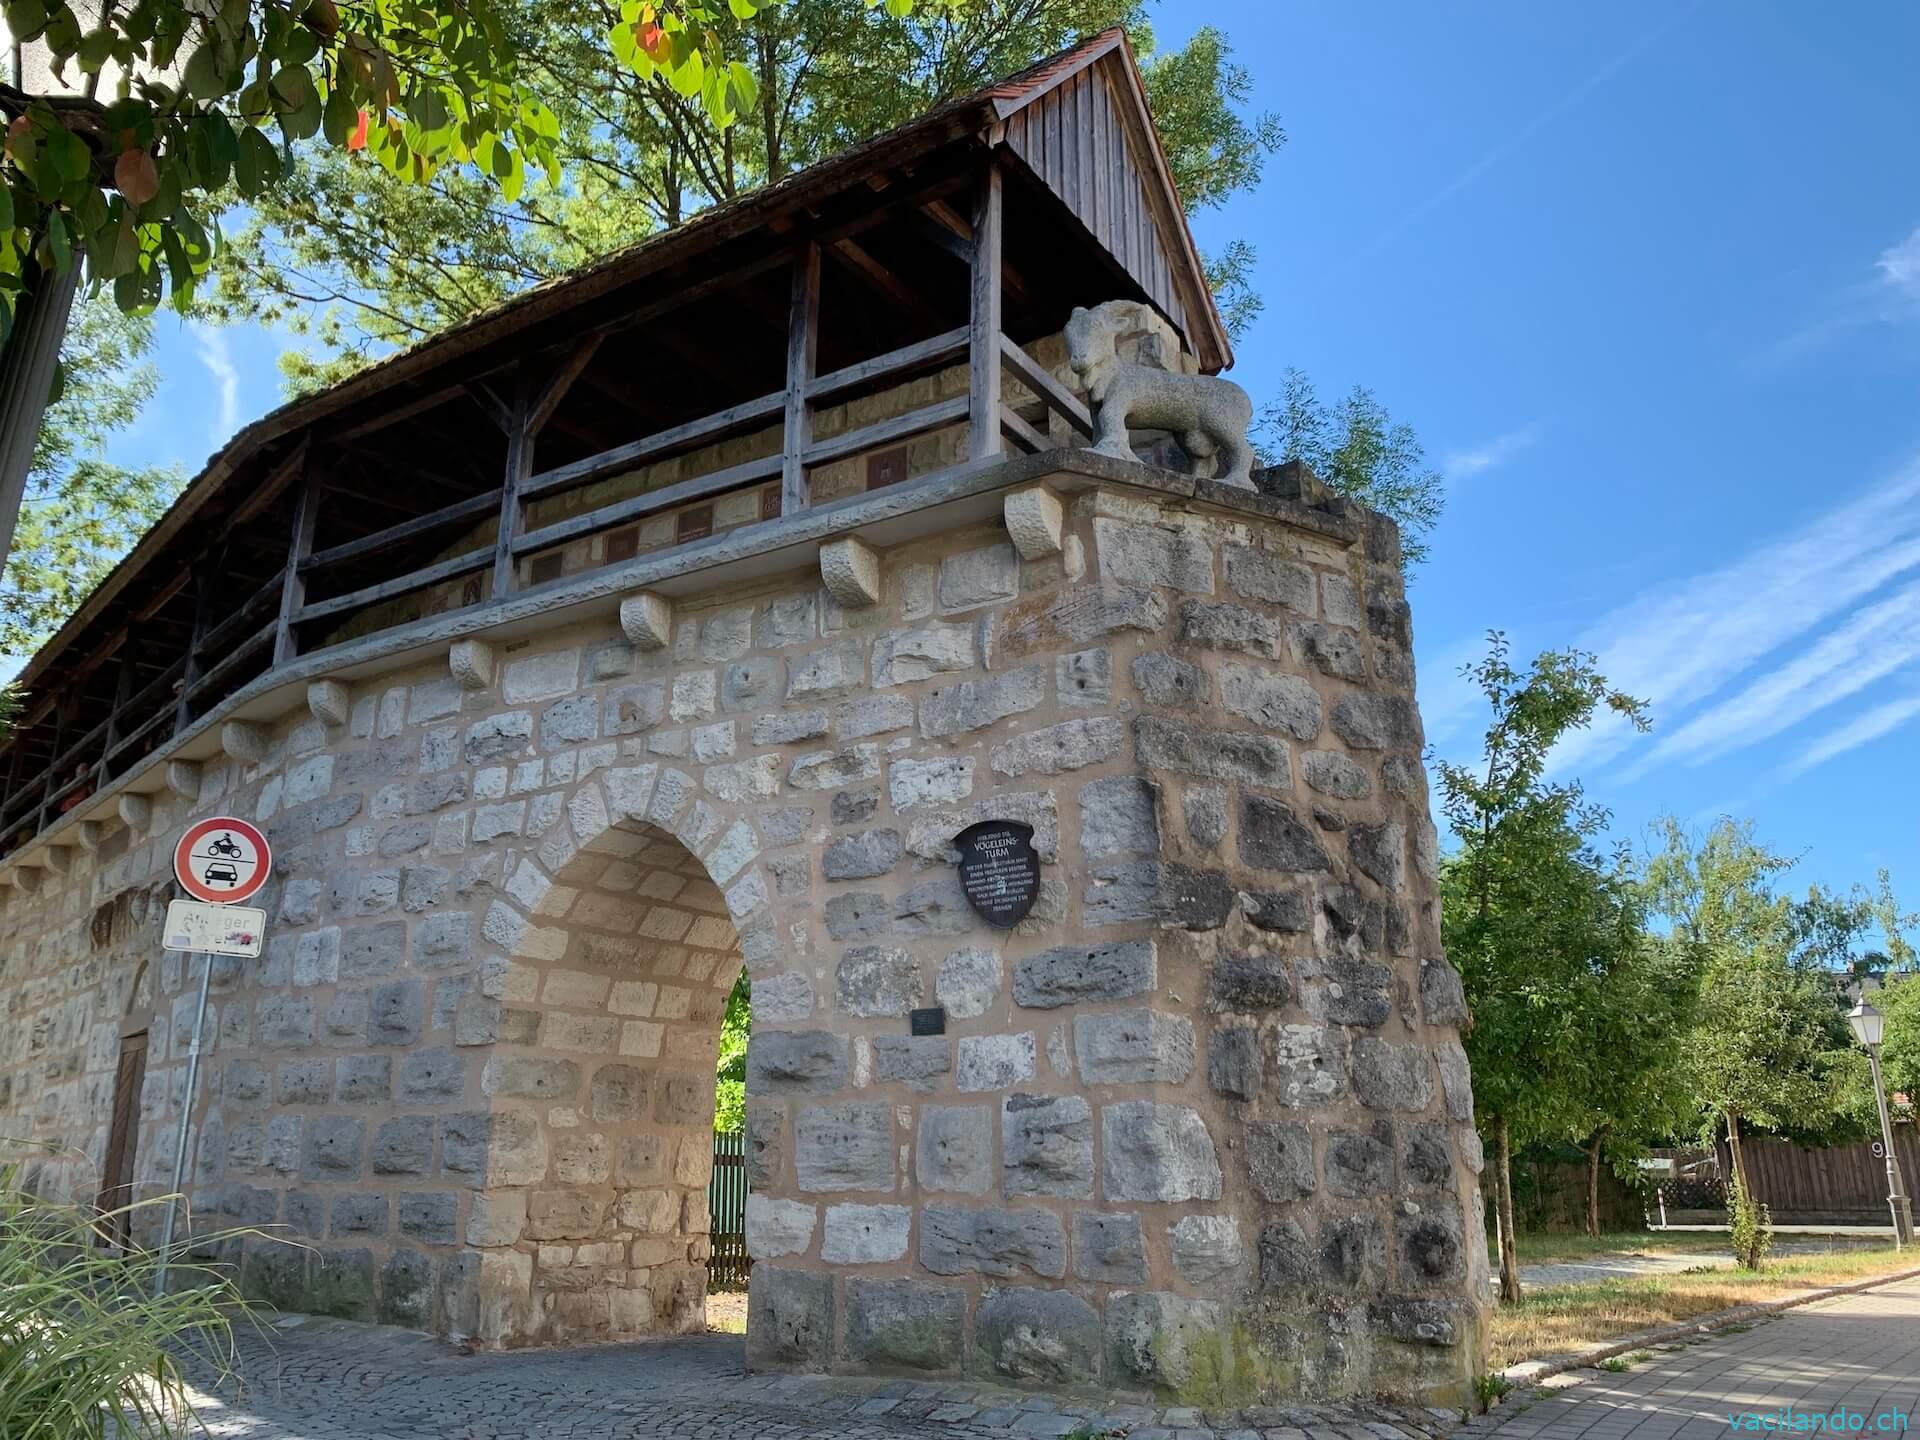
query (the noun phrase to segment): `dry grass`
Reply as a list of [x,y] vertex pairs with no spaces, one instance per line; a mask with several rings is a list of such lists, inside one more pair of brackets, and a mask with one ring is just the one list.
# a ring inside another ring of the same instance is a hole
[[1914,1266],[1914,1258],[1888,1247],[1770,1261],[1760,1273],[1726,1270],[1539,1288],[1526,1293],[1517,1305],[1500,1305],[1493,1318],[1491,1367],[1496,1371],[1518,1362],[1583,1348],[1641,1329],[1678,1322],[1758,1301],[1782,1298],[1812,1288],[1851,1283]]
[[706,1305],[708,1332],[743,1335],[746,1331],[748,1295],[745,1290],[708,1293]]

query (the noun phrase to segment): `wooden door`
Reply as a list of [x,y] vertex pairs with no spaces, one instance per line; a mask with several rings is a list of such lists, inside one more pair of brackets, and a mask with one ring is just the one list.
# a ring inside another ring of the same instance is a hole
[[[109,1136],[102,1171],[102,1183],[97,1204],[101,1212],[117,1212],[132,1201],[135,1157],[148,1037],[145,1031],[122,1037],[115,1080]],[[125,1245],[128,1237],[127,1217],[123,1212],[104,1222],[103,1227],[117,1244]]]

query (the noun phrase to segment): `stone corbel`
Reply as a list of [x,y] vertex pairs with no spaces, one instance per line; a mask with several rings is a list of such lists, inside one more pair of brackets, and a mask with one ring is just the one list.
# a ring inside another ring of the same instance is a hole
[[474,639],[464,639],[453,642],[449,651],[449,671],[462,690],[475,691],[487,689],[492,685],[495,671],[495,658],[492,646],[485,641]]
[[50,872],[63,875],[70,873],[72,857],[71,847],[63,845],[48,845],[44,851],[45,868]]
[[640,650],[662,650],[670,643],[673,607],[670,598],[656,592],[642,591],[624,598],[620,606],[621,628],[629,640]]
[[38,869],[19,864],[13,871],[13,887],[23,894],[32,894],[37,891],[41,882],[42,872]]
[[152,816],[152,800],[148,795],[124,793],[118,797],[117,806],[121,820],[131,829],[142,832],[149,826]]
[[881,586],[879,557],[872,549],[852,536],[822,544],[819,559],[822,581],[831,595],[842,605],[855,608],[868,607],[879,603]]
[[199,763],[191,760],[172,760],[167,763],[166,778],[168,787],[175,794],[185,799],[191,800],[198,798],[201,782],[201,767]]
[[264,727],[247,721],[233,720],[223,723],[221,730],[221,746],[228,756],[244,764],[254,764],[264,758],[270,746],[270,734]]
[[1042,559],[1061,553],[1063,547],[1064,507],[1058,495],[1043,483],[1007,492],[1003,501],[1003,517],[1012,543],[1023,558],[1030,560]]
[[346,726],[349,718],[351,697],[348,686],[336,680],[321,680],[310,683],[307,688],[307,704],[312,715],[324,725],[330,727]]
[[105,833],[105,827],[102,822],[91,820],[83,820],[78,827],[78,837],[81,847],[90,853],[97,851]]

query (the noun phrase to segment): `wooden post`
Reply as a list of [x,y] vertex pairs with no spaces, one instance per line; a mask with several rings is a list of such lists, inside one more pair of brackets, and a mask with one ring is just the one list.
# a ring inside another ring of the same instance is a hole
[[969,343],[969,459],[981,459],[1001,453],[1001,373],[1003,205],[1002,173],[990,152],[976,192],[973,216]]
[[133,666],[123,652],[116,684],[116,689],[101,749],[101,756],[96,768],[95,789],[103,788],[108,778],[107,766],[108,758],[118,741],[120,717],[132,690]]
[[35,833],[45,830],[48,820],[47,812],[53,792],[60,784],[57,768],[69,710],[74,702],[70,702],[55,707],[54,716],[54,731],[47,768],[41,783],[41,798],[38,808],[35,828]]
[[532,472],[535,433],[532,423],[532,401],[527,380],[523,374],[516,381],[514,400],[507,416],[507,452],[502,484],[501,505],[490,595],[493,600],[503,599],[512,592],[514,579],[513,543],[519,532],[521,517],[520,489]]
[[189,695],[202,672],[199,649],[206,630],[215,575],[224,570],[224,548],[217,562],[204,555],[201,563],[205,566],[195,578],[196,599],[191,633],[186,653],[175,711],[173,732],[176,737],[186,728],[190,718]]
[[807,391],[817,372],[821,254],[818,244],[810,240],[804,243],[793,262],[787,353],[781,498],[781,514],[790,514],[807,508],[810,502],[808,474],[803,456],[812,444],[812,404]]
[[313,551],[318,511],[323,483],[309,460],[304,470],[297,499],[277,618],[272,664],[277,667],[294,658],[298,652],[298,639],[294,618],[305,602],[306,582],[300,568]]

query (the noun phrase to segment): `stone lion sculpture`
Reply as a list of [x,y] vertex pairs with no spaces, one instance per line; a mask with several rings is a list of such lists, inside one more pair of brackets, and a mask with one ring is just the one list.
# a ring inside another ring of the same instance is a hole
[[1165,429],[1173,432],[1198,468],[1207,459],[1219,456],[1217,482],[1252,490],[1253,451],[1248,439],[1253,404],[1240,386],[1223,378],[1182,372],[1121,359],[1118,346],[1125,337],[1146,336],[1153,342],[1139,347],[1141,355],[1180,356],[1169,327],[1147,306],[1137,302],[1109,301],[1091,309],[1075,307],[1064,332],[1072,369],[1083,379],[1095,410],[1095,453],[1133,460],[1128,429]]

